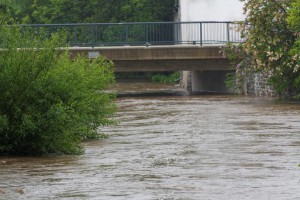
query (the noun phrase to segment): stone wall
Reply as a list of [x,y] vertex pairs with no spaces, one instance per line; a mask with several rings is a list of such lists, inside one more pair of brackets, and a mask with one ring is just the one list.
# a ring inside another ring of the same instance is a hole
[[182,71],[181,73],[181,77],[180,86],[185,89],[185,90],[187,94],[191,94],[192,92],[192,82],[191,78],[192,80],[191,73],[192,75],[191,71]]
[[[275,90],[268,83],[268,79],[270,76],[270,74],[256,73],[255,73],[248,76],[241,89],[241,90],[235,92],[241,94],[243,93],[249,95],[262,96],[266,96],[273,97],[277,96],[277,94]],[[182,71],[181,74],[181,80],[180,84],[182,88],[184,88],[187,94],[192,94],[192,72],[190,71]]]
[[247,84],[246,86],[247,94],[258,96],[269,96],[273,97],[278,95],[277,94],[275,90],[268,83],[268,79],[270,76],[270,74],[259,73],[255,73],[247,77]]

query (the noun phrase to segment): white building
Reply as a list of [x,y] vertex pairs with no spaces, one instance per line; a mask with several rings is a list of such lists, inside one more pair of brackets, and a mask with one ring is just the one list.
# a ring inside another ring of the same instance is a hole
[[[246,18],[243,13],[243,3],[238,0],[177,0],[175,4],[176,4],[177,11],[175,17],[175,21],[180,22],[187,22],[187,23],[181,24],[177,36],[178,40],[183,43],[204,44],[215,44],[230,42],[237,42],[241,41],[241,37],[240,33],[236,31],[237,24],[231,23],[219,23],[222,22],[233,22],[242,21]],[[201,23],[188,23],[189,22],[203,22]]]
[[[230,42],[242,42],[241,33],[237,29],[237,24],[229,22],[244,21],[245,17],[243,13],[243,3],[238,0],[176,0],[176,9],[175,22],[183,22],[177,24],[175,36],[179,44],[198,45],[221,45]],[[186,89],[192,93],[203,92],[231,92],[224,86],[225,78],[228,71],[224,70],[207,71],[203,70],[201,71],[186,71],[182,72],[182,84]]]
[[178,12],[176,21],[182,21],[180,22],[191,21],[243,21],[245,17],[243,13],[243,3],[238,0],[177,0]]

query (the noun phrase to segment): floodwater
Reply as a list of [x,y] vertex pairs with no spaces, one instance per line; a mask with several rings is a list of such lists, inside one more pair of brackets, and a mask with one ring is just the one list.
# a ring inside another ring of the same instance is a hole
[[261,98],[234,96],[200,96],[187,96],[123,97],[117,99],[118,111],[116,118],[121,123],[117,126],[102,128],[102,132],[106,133],[110,136],[107,140],[86,142],[86,153],[80,156],[66,156],[35,158],[0,158],[0,199],[66,199],[135,200],[232,200],[300,200],[300,131],[300,104],[283,103],[271,98]]

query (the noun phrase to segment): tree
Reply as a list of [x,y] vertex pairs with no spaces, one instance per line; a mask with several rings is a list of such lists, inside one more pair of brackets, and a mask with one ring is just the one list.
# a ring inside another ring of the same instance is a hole
[[[293,32],[295,36],[297,39],[293,46],[293,47],[290,52],[290,54],[292,58],[295,63],[294,70],[295,72],[299,72],[300,70],[300,22],[300,0],[295,0],[292,5],[291,8],[288,13],[288,17],[287,19],[289,27]],[[300,87],[300,74],[295,80],[295,84],[299,89]],[[298,94],[296,99],[300,99],[300,94]]]
[[142,22],[165,21],[173,21],[173,14],[174,0],[151,0],[153,1],[145,0],[118,0],[109,2],[104,0],[103,1],[99,1],[94,5],[96,8],[100,8],[102,12],[97,11],[93,14],[92,21],[95,22],[99,21],[104,22]]
[[0,0],[0,5],[8,7],[10,11],[10,15],[14,17],[13,18],[21,23],[27,23],[31,21],[31,16],[33,0],[21,0],[23,1],[17,0]]
[[173,13],[174,1],[172,0],[120,0],[109,1],[105,0],[87,0],[83,1],[73,0],[26,0],[27,2],[31,1],[31,4],[25,4],[28,6],[23,6],[22,12],[18,12],[22,23],[78,23],[87,22],[91,23],[112,22],[116,22],[159,21],[173,21]]
[[0,1],[0,24],[5,22],[5,23],[9,24],[13,22],[15,17],[14,14],[13,8],[11,7],[12,5],[8,3],[10,2],[4,1]]
[[86,18],[90,18],[93,12],[90,8],[96,9],[90,5],[94,2],[91,0],[82,1],[60,0],[34,0],[32,7],[33,9],[31,14],[32,18],[32,23],[77,23],[84,22]]
[[295,34],[290,28],[287,23],[288,11],[292,6],[293,0],[287,0],[283,1],[275,0],[240,0],[245,2],[244,10],[246,14],[246,22],[243,27],[244,31],[244,36],[246,40],[243,47],[249,55],[252,60],[251,65],[255,70],[271,74],[270,81],[278,92],[285,97],[296,97],[300,92],[299,84],[297,85],[297,80],[300,72],[297,68],[297,60],[293,59],[290,52],[295,44],[296,38]]
[[81,143],[84,139],[91,138],[100,137],[98,131],[99,127],[115,123],[110,119],[115,109],[113,101],[113,95],[105,93],[104,89],[114,81],[113,68],[112,63],[103,58],[99,58],[92,61],[82,57],[72,60],[69,58],[69,54],[67,50],[56,50],[59,45],[65,42],[63,33],[52,34],[51,37],[41,31],[39,34],[33,32],[29,29],[23,29],[17,26],[8,26],[2,25],[0,32],[0,43],[2,49],[0,53],[0,154],[10,154],[33,155],[52,153],[68,153],[72,154],[81,153],[83,150]]

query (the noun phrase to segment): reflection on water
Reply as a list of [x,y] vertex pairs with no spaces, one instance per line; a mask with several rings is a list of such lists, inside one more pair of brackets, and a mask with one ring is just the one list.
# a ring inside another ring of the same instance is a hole
[[119,126],[105,128],[101,131],[110,135],[109,140],[86,142],[86,154],[79,156],[72,156],[33,158],[0,158],[0,199],[99,199],[108,200],[147,199],[151,200],[164,199],[198,200],[223,199],[237,200],[246,199],[295,200],[300,198],[300,179],[299,175],[300,151],[300,105],[280,103],[273,99],[261,98],[226,96],[170,96],[160,97],[118,98],[117,103],[119,110],[116,117],[120,122]]

